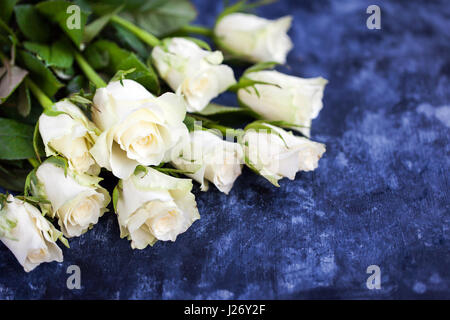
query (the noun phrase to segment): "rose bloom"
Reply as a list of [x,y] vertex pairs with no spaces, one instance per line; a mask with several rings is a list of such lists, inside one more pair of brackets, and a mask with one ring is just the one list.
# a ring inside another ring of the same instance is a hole
[[200,218],[194,196],[191,192],[193,182],[189,179],[179,179],[164,174],[154,169],[139,167],[143,168],[125,180],[121,180],[118,187],[117,214],[122,237],[128,237],[133,249],[143,249],[149,245],[153,245],[157,240],[166,241],[175,241],[178,235],[186,231],[194,222]]
[[173,159],[172,164],[177,168],[187,172],[193,172],[185,174],[202,184],[202,191],[208,191],[208,181],[214,184],[218,190],[228,195],[235,181],[241,173],[243,161],[243,153],[242,148],[239,144],[226,141],[209,131],[197,130],[190,133],[190,137],[182,147],[179,157]]
[[[33,187],[33,194],[43,197],[49,201],[51,205],[47,207],[49,217],[57,217],[60,227],[66,237],[74,237],[79,236],[87,231],[91,227],[97,223],[99,218],[107,211],[107,206],[110,201],[110,197],[107,191],[98,185],[100,178],[82,174],[75,173],[70,170],[65,174],[64,169],[47,160],[39,166],[36,172],[36,182]],[[43,205],[44,209],[47,206]]]
[[50,115],[43,113],[39,119],[39,131],[44,143],[46,156],[50,156],[60,154],[67,158],[69,164],[72,169],[81,173],[99,174],[100,168],[96,163],[89,152],[90,147],[94,144],[98,130],[95,126],[83,113],[76,105],[67,100],[62,100],[51,107],[54,114]]
[[295,125],[292,129],[296,130],[307,136],[310,135],[311,120],[317,117],[323,106],[322,100],[325,86],[327,84],[327,80],[321,77],[306,79],[288,75],[275,71],[269,71],[250,72],[245,76],[256,81],[263,81],[271,84],[256,84],[255,88],[241,89],[238,92],[238,98],[241,104],[246,106],[260,115],[263,119],[273,121],[282,120]]
[[[56,243],[57,239],[61,237],[61,233],[46,219],[44,218],[39,210],[33,206],[21,200],[15,198],[10,194],[0,212],[0,239],[5,245],[14,255],[26,272],[30,272],[42,263],[55,261],[59,262],[63,262],[63,253]],[[1,223],[3,219],[7,223]]]
[[222,50],[234,56],[253,62],[264,62],[273,61],[281,64],[285,63],[288,52],[292,49],[293,45],[287,33],[291,25],[292,17],[290,16],[283,17],[276,20],[269,20],[254,15],[242,13],[232,13],[221,18],[217,23],[214,29],[215,41]]
[[222,64],[223,56],[220,51],[216,51],[212,52],[201,48],[194,42],[183,38],[170,38],[163,41],[163,45],[155,47],[152,52],[152,58],[158,72],[174,91],[181,94],[185,97],[187,104],[187,111],[192,112],[201,111],[208,105],[210,101],[221,93],[227,90],[227,88],[236,83],[233,71],[230,67]]
[[109,83],[106,88],[97,89],[93,102],[92,116],[95,124],[103,131],[90,151],[99,165],[113,172],[116,177],[123,179],[128,178],[134,171],[137,165],[158,165],[163,161],[169,161],[170,150],[179,142],[182,137],[188,134],[187,128],[183,122],[186,112],[186,106],[183,98],[173,93],[166,93],[159,97],[154,96],[138,83],[132,80],[124,80],[122,85],[119,81]]
[[243,138],[243,143],[248,164],[256,171],[274,184],[278,186],[278,180],[286,176],[291,180],[295,179],[295,176],[298,171],[314,171],[318,166],[318,162],[326,150],[324,144],[318,143],[305,138],[296,136],[280,128],[267,124],[264,125],[271,130],[263,131],[247,130]]

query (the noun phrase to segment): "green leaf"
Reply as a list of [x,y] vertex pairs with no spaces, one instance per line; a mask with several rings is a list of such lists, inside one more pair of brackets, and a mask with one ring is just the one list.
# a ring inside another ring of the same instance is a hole
[[19,0],[3,0],[1,1],[0,2],[0,19],[1,19],[6,23],[8,23],[12,13],[14,7]]
[[[108,64],[105,69],[110,73],[114,74],[119,70],[126,70],[135,69],[132,73],[128,74],[127,78],[137,81],[154,94],[159,94],[159,84],[157,76],[154,70],[150,66],[146,66],[136,55],[126,50],[122,49],[112,42],[104,40],[100,40],[92,44],[97,50],[108,54]],[[91,61],[91,55],[87,55],[87,58],[92,67],[97,61]]]
[[82,42],[83,36],[88,14],[79,7],[67,1],[61,0],[57,0],[55,1],[51,0],[38,3],[35,8],[42,14],[52,21],[58,24],[62,29],[75,44],[79,49]]
[[18,42],[17,38],[16,36],[9,26],[1,19],[0,20],[0,31],[3,31],[1,32],[0,33],[0,43],[5,44],[9,45],[7,46],[16,45]]
[[85,87],[86,83],[86,81],[83,75],[77,75],[69,81],[66,88],[69,93],[74,93],[78,92],[83,88]]
[[102,51],[100,47],[93,45],[91,45],[86,48],[84,55],[87,59],[92,68],[96,70],[105,68],[110,64],[109,53],[106,51]]
[[51,28],[48,22],[45,17],[41,16],[37,10],[31,5],[25,4],[27,5],[19,5],[14,8],[14,10],[19,28],[25,37],[33,41],[42,42],[48,41],[50,36]]
[[[25,181],[30,169],[12,166],[7,165],[2,161],[0,165],[0,186],[8,190],[18,192],[22,192],[24,189]],[[17,160],[14,161],[17,162]]]
[[64,39],[60,39],[52,44],[50,52],[51,54],[51,58],[49,61],[50,65],[60,68],[66,69],[71,67],[73,63],[74,58],[68,41]]
[[17,107],[18,111],[21,116],[26,117],[30,114],[31,108],[31,100],[30,93],[28,88],[24,83],[19,89],[18,103]]
[[38,84],[43,91],[50,97],[51,97],[64,85],[59,82],[52,72],[41,61],[32,54],[28,52],[22,50],[19,51],[19,55],[26,69],[30,72],[30,76],[34,82]]
[[32,52],[36,54],[45,61],[46,65],[64,69],[68,68],[72,66],[74,57],[70,49],[70,43],[63,39],[56,41],[50,45],[40,43],[32,42],[23,42],[24,46],[27,50]]
[[42,43],[26,41],[23,44],[26,50],[36,54],[38,57],[42,59],[49,65],[50,55],[51,57],[50,49],[50,45]]
[[129,10],[123,16],[148,32],[157,37],[168,34],[177,30],[184,25],[188,24],[196,18],[197,13],[193,5],[188,0],[157,0],[155,1],[149,1],[135,9]]
[[93,40],[103,29],[109,22],[112,16],[120,12],[123,7],[122,5],[111,12],[107,14],[103,15],[86,26],[84,30],[83,39],[83,43],[86,44]]
[[113,24],[114,28],[116,29],[118,38],[123,41],[124,44],[128,46],[140,56],[142,57],[146,57],[150,56],[150,51],[146,45],[136,36],[134,34],[123,27],[117,24]]
[[3,61],[4,66],[0,68],[0,104],[6,101],[9,97],[23,81],[28,72],[16,66],[11,64],[10,61],[5,58]]
[[0,159],[5,160],[14,160],[25,159],[34,157],[34,151],[32,142],[33,140],[33,126],[21,123],[10,119],[0,118]]

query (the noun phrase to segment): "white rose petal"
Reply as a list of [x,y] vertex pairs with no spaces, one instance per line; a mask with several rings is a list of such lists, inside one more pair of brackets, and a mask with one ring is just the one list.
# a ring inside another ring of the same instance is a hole
[[311,120],[317,117],[323,106],[322,100],[325,86],[328,80],[320,77],[307,79],[286,75],[276,71],[261,71],[248,73],[247,77],[253,80],[267,82],[274,85],[263,85],[259,84],[255,85],[257,92],[251,88],[238,90],[238,98],[241,103],[247,106],[267,120],[275,121],[282,120],[302,127],[292,127],[306,136],[310,135]]
[[131,176],[127,179],[120,182],[117,210],[119,224],[121,231],[121,237],[127,236],[131,241],[132,248],[142,249],[149,245],[153,245],[157,240],[166,241],[175,241],[177,236],[187,230],[192,224],[196,220],[200,218],[196,204],[194,195],[191,193],[192,183],[190,179],[179,179],[161,173],[156,170],[150,168],[146,168],[146,172],[140,171]]
[[186,174],[190,177],[202,184],[202,191],[208,190],[208,181],[212,182],[221,192],[228,194],[237,178],[241,173],[243,158],[243,152],[242,148],[239,144],[225,141],[213,133],[206,131],[199,130],[190,133],[190,138],[185,145],[182,146],[181,156],[173,160],[172,164],[177,168],[187,172],[193,172],[193,174]]
[[235,13],[224,16],[217,24],[214,30],[218,45],[225,51],[245,59],[251,62],[263,62],[272,61],[285,64],[288,52],[292,49],[293,45],[287,33],[291,25],[292,17],[290,16],[283,17],[276,20],[268,20],[254,15],[241,13]]
[[107,87],[98,89],[94,97],[93,120],[98,126],[103,131],[90,151],[92,155],[99,165],[108,169],[117,177],[124,179],[128,178],[134,171],[137,165],[158,165],[164,160],[170,157],[170,151],[188,132],[183,122],[186,112],[186,107],[183,98],[173,93],[166,93],[159,97],[155,97],[137,82],[130,80],[123,80],[123,85],[118,81],[110,83]]
[[0,239],[14,255],[26,272],[30,272],[40,264],[46,262],[53,262],[51,261],[63,262],[63,257],[62,250],[56,245],[55,241],[59,238],[60,234],[49,221],[44,218],[39,210],[33,206],[20,200],[16,199],[11,195],[9,195],[5,204],[0,213],[4,218],[14,222],[15,226],[3,237],[0,237]]
[[51,107],[57,112],[63,112],[55,116],[50,116],[43,113],[39,119],[39,131],[44,143],[46,155],[48,156],[60,154],[67,158],[71,168],[81,173],[87,172],[93,174],[98,174],[100,169],[89,152],[89,149],[93,144],[96,138],[96,129],[94,124],[83,114],[79,108],[67,100],[62,100]]
[[273,131],[262,132],[262,131],[249,130],[244,134],[243,143],[245,147],[245,153],[252,166],[262,175],[271,181],[275,183],[281,178],[286,177],[293,180],[298,171],[314,171],[318,166],[318,161],[326,150],[324,144],[314,142],[302,137],[294,136],[292,133],[271,125],[264,124]]
[[182,38],[173,38],[165,41],[164,45],[155,47],[152,52],[152,58],[157,69],[160,75],[169,85],[173,90],[181,94],[185,97],[187,104],[187,110],[190,112],[200,111],[206,107],[212,99],[216,97],[236,82],[232,69],[228,66],[221,64],[223,60],[223,54],[219,51],[211,52],[200,48],[197,44],[192,41]]
[[108,210],[106,208],[110,200],[108,192],[97,184],[100,179],[93,177],[69,172],[65,176],[64,169],[48,161],[40,165],[35,173],[38,180],[38,186],[35,186],[35,193],[46,198],[51,204],[51,216],[57,216],[59,225],[65,236],[70,237],[74,237],[79,236],[97,223],[99,218]]

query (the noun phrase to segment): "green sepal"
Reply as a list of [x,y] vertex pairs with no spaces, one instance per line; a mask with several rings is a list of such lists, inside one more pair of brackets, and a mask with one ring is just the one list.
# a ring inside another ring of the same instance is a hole
[[112,198],[113,206],[115,212],[117,215],[117,205],[119,197],[119,189],[122,189],[122,180],[119,180],[119,181],[113,190],[112,194]]
[[33,147],[35,154],[36,158],[40,164],[42,162],[41,160],[41,156],[45,156],[45,152],[43,151],[44,147],[43,146],[42,139],[40,139],[39,124],[39,119],[36,123],[33,134]]
[[171,175],[178,178],[179,176],[179,174],[187,175],[188,174],[193,174],[197,171],[192,172],[174,168],[169,168],[155,167],[151,167],[154,169],[162,173],[166,174]]
[[241,114],[248,115],[252,117],[257,119],[261,118],[258,114],[249,108],[245,107],[238,107],[226,106],[213,103],[209,103],[204,109],[200,111],[196,111],[195,114],[198,114],[204,116],[210,116],[226,114]]
[[199,46],[199,47],[208,51],[212,51],[212,50],[209,44],[206,42],[200,39],[192,37],[182,37],[188,40],[193,42]]
[[15,220],[10,219],[6,217],[3,211],[4,207],[8,202],[7,197],[8,199],[8,194],[0,194],[0,237],[12,240],[18,240],[14,238],[13,238],[9,235],[12,229],[14,229],[17,225],[17,221]]
[[241,0],[230,6],[225,8],[222,12],[218,17],[216,21],[216,26],[220,20],[226,16],[233,13],[240,12],[245,12],[258,7],[261,6],[270,4],[278,0],[264,0],[256,1],[252,3],[248,3],[248,0]]
[[259,170],[256,167],[250,160],[246,154],[244,157],[244,161],[247,167],[248,167],[255,173],[263,177],[276,187],[280,187],[280,185],[278,183],[278,179],[274,178],[276,177],[261,174]]
[[123,80],[127,78],[125,77],[129,74],[133,73],[136,69],[137,68],[130,68],[132,69],[124,70],[118,70],[115,74],[111,79],[110,81],[112,82],[115,81],[120,81],[120,82],[123,87]]
[[23,195],[25,196],[17,196],[16,198],[25,202],[27,202],[33,205],[40,204],[51,204],[51,202],[43,197],[41,196],[27,196]]
[[38,181],[36,174],[37,168],[34,168],[27,176],[25,181],[24,192],[24,197],[27,197],[31,195],[29,194],[35,194],[35,196],[39,196],[40,197],[41,195],[36,193],[35,190],[35,189],[39,182]]
[[55,155],[50,157],[44,162],[47,162],[55,165],[59,167],[64,169],[64,175],[67,177],[69,166],[67,159],[63,157],[58,155]]

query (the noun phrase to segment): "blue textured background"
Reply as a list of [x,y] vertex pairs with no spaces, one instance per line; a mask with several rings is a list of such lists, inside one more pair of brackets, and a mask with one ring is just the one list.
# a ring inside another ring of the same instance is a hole
[[[164,299],[335,298],[450,298],[449,174],[450,80],[450,7],[448,1],[282,1],[257,10],[260,15],[271,19],[291,13],[295,21],[290,33],[296,46],[287,59],[289,67],[280,70],[303,77],[322,76],[330,80],[325,93],[323,111],[313,123],[312,138],[327,144],[327,151],[316,172],[298,174],[295,181],[282,181],[278,190],[246,170],[228,197],[214,190],[207,193],[195,192],[202,218],[174,243],[158,242],[154,247],[141,251],[132,251],[127,240],[121,239],[114,214],[107,214],[91,232],[70,241],[72,248],[64,250],[65,260],[62,264],[44,264],[30,274],[25,273],[4,246],[0,244],[0,298],[51,298]],[[214,1],[196,0],[200,14],[197,22],[211,26],[220,8]],[[82,272],[82,290],[66,290],[66,268],[72,264],[80,265]],[[372,264],[380,265],[382,274],[381,290],[367,290],[366,285],[366,267]],[[366,29],[366,7],[375,3],[381,7],[382,30]],[[224,101],[233,102],[226,95]]]

